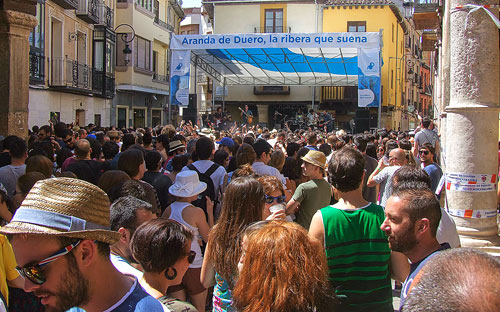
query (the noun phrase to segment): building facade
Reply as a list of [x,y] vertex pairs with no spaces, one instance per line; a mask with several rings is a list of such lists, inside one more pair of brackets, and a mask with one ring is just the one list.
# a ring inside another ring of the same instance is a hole
[[[203,3],[212,21],[213,30],[215,34],[262,33],[314,33],[320,31],[320,5],[312,1],[281,1],[277,2],[261,1],[231,1],[217,0]],[[254,116],[254,123],[270,126],[274,126],[273,118],[276,111],[293,119],[299,109],[304,111],[314,105],[317,109],[319,102],[319,87],[305,86],[248,86],[244,85],[234,86],[227,86],[227,95],[222,98],[222,89],[218,83],[214,89],[219,85],[220,95],[216,96],[215,106],[221,106],[223,101],[226,109],[232,116],[233,121],[240,121],[240,108],[248,105]]]
[[40,0],[37,4],[37,15],[38,25],[34,28],[29,37],[30,47],[29,67],[30,71],[29,108],[28,126],[48,124],[48,120],[64,122],[82,126],[91,123],[104,126],[110,125],[109,111],[114,91],[114,77],[115,35],[113,30],[114,18],[114,2],[110,0],[50,0],[44,1]]
[[170,52],[169,48],[170,38],[173,33],[179,33],[180,27],[180,21],[185,17],[179,0],[119,0],[116,5],[116,24],[117,42],[116,65],[116,93],[110,109],[111,123],[119,128],[132,127],[151,127],[166,124],[168,119],[169,81]]

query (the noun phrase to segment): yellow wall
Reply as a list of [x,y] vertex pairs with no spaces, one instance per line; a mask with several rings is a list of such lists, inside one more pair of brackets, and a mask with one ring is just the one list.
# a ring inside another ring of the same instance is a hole
[[[345,7],[325,8],[323,11],[323,32],[347,32],[347,21],[366,21],[366,30],[369,32],[378,32],[383,28],[383,46],[382,51],[383,61],[383,65],[381,69],[381,79],[383,91],[382,106],[393,105],[401,106],[402,83],[404,80],[404,64],[401,59],[404,49],[404,34],[403,30],[399,25],[396,17],[389,6],[347,6]],[[399,67],[398,81],[395,77]],[[393,75],[393,82],[391,88],[391,72]]]

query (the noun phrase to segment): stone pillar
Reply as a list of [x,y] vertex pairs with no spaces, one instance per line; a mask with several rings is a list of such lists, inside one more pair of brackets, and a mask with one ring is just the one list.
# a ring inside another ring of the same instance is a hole
[[[450,19],[450,102],[446,110],[447,115],[446,128],[446,172],[451,173],[478,174],[498,174],[498,144],[499,80],[499,33],[494,23],[484,11],[480,10],[469,15],[467,29],[464,22],[468,13],[463,11],[452,13]],[[454,217],[463,246],[481,248],[488,252],[500,255],[500,238],[497,233],[497,218],[468,218]],[[478,192],[448,191],[446,197],[448,208],[455,210],[473,210],[472,216],[476,216],[478,211],[496,212],[496,191]],[[451,8],[471,3],[480,4],[498,4],[498,0],[491,0],[480,3],[476,0],[451,0]],[[491,10],[498,15],[498,10]]]
[[28,12],[22,12],[15,10],[5,9],[8,3],[6,0],[2,10],[0,10],[0,71],[2,74],[0,76],[0,134],[5,136],[8,135],[16,135],[25,138],[28,133],[28,113],[29,91],[29,44],[28,39],[30,31],[37,25],[37,19],[32,15],[36,12],[30,9],[37,9],[27,1],[21,5],[26,6],[30,5]]

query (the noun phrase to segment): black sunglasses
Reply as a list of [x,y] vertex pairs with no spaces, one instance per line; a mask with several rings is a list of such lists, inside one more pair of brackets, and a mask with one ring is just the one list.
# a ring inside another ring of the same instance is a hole
[[429,155],[430,152],[427,150],[421,150],[420,149],[419,154],[428,155]]
[[272,204],[275,200],[278,203],[284,203],[286,201],[286,197],[284,195],[275,197],[267,195],[265,195],[265,202],[268,204]]
[[39,285],[43,284],[46,280],[46,277],[42,270],[42,267],[65,256],[78,246],[81,240],[79,240],[59,250],[52,255],[34,264],[28,264],[23,267],[15,266],[17,271],[23,278],[27,278],[32,282]]

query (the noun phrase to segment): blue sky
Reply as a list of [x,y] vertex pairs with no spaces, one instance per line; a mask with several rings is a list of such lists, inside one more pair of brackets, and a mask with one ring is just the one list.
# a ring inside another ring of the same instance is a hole
[[201,0],[183,0],[182,8],[197,7],[201,7]]

